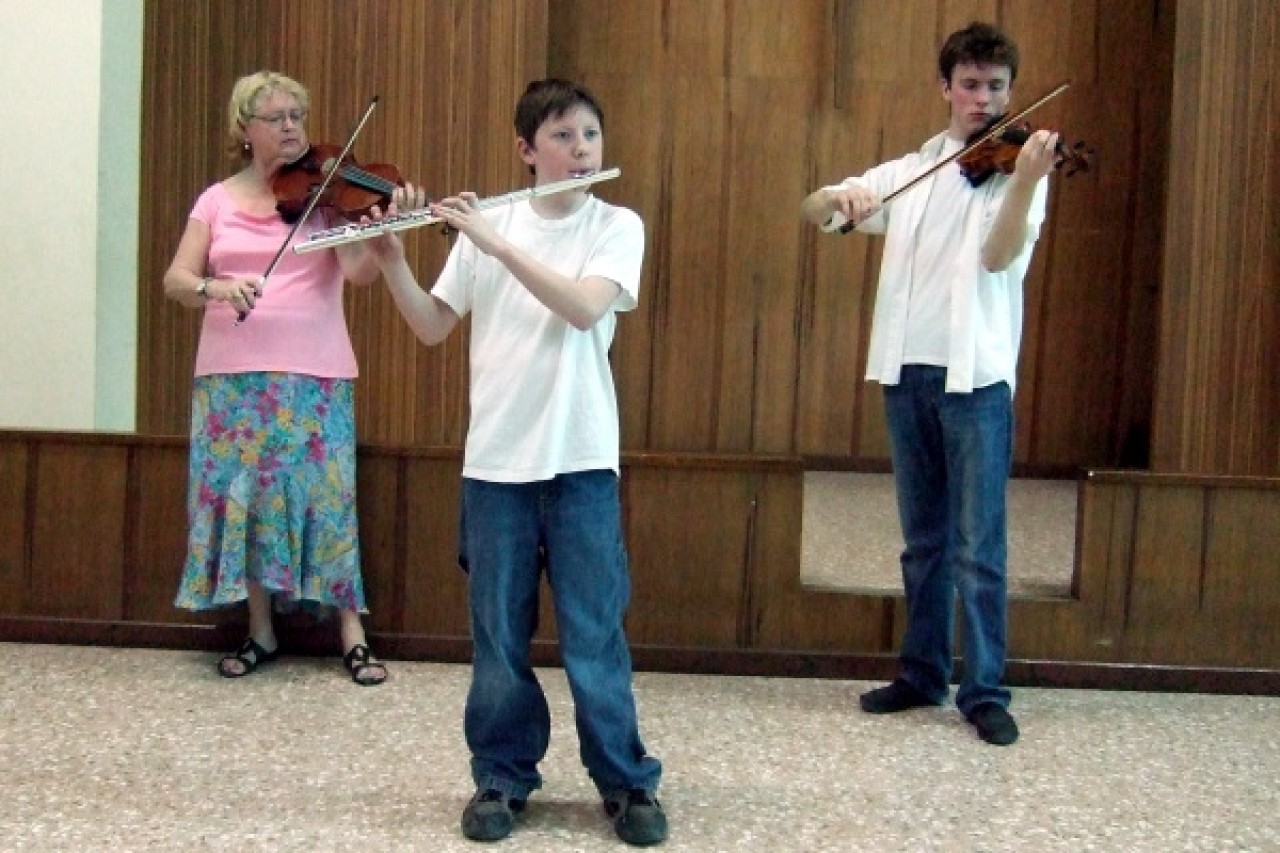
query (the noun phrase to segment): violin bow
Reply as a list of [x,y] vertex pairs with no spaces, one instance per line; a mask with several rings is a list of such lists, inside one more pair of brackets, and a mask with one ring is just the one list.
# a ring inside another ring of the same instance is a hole
[[[899,196],[933,175],[946,166],[970,153],[988,141],[994,138],[1010,126],[1070,87],[1072,81],[1068,80],[1061,83],[1050,91],[1017,113],[1002,119],[990,127],[976,140],[936,163],[917,176],[884,197],[876,209],[877,211]],[[857,228],[858,222],[847,222],[839,227],[839,233],[846,234]]]
[[[266,270],[260,278],[258,288],[259,295],[263,291],[267,279],[278,265],[286,249],[301,225],[308,219],[333,178],[338,173],[340,164],[345,160],[363,127],[371,116],[379,100],[379,95],[374,94],[361,119],[352,131],[338,157],[331,168],[327,170],[319,187],[312,195],[302,214],[292,225],[288,233]],[[247,319],[249,312],[238,312],[235,325],[239,325]]]

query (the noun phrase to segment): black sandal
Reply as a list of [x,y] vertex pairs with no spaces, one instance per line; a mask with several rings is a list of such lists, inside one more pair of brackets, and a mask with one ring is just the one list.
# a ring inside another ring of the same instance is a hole
[[[277,659],[279,655],[279,649],[268,652],[250,636],[237,651],[222,658],[219,663],[217,668],[220,675],[227,678],[236,678],[246,676],[253,673],[260,667]],[[244,667],[243,671],[236,672],[227,669],[226,664],[233,661],[238,662]]]
[[356,644],[343,656],[343,662],[353,681],[362,686],[373,686],[381,684],[387,680],[388,673],[386,666],[382,662],[373,661],[371,651],[366,645]]

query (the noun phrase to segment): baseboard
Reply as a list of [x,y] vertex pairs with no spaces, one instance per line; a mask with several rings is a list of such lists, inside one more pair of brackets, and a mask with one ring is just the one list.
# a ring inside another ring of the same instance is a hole
[[[1280,696],[1280,670],[1090,662],[1009,660],[1005,682],[1014,687],[1116,690]],[[632,649],[633,666],[639,671],[716,675],[871,680],[890,680],[898,668],[895,655],[634,645]],[[13,617],[0,617],[0,641],[118,647],[159,648],[224,652],[241,642],[244,629],[241,623],[210,626]],[[471,645],[467,637],[380,633],[370,632],[370,644],[386,659],[462,663],[471,661]],[[337,654],[334,630],[322,626],[281,633],[281,648],[286,654],[329,655]],[[537,666],[559,666],[557,645],[552,641],[535,641],[531,656]]]

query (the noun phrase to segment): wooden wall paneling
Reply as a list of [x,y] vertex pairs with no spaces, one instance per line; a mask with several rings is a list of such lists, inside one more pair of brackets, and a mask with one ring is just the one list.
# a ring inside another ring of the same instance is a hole
[[[469,189],[487,197],[501,188],[481,183],[481,166],[473,165],[466,154],[511,141],[507,123],[483,128],[470,108],[480,97],[469,89],[469,79],[461,57],[474,56],[470,33],[455,33],[449,6],[430,3],[431,17],[420,29],[405,27],[400,39],[417,41],[416,45],[404,43],[399,55],[412,64],[396,87],[400,106],[394,137],[403,148],[415,181],[436,199]],[[380,284],[375,298],[376,314],[363,333],[379,343],[378,357],[367,363],[371,375],[385,376],[376,389],[387,396],[385,402],[373,401],[371,413],[387,403],[403,407],[405,416],[411,418],[411,442],[430,445],[460,444],[466,428],[468,382],[466,369],[470,322],[466,321],[443,343],[429,348],[418,342]],[[453,244],[433,228],[403,233],[409,259],[422,288],[431,288]],[[514,165],[507,174],[508,190],[519,186]],[[484,180],[499,184],[499,179],[486,176]]]
[[[1260,392],[1258,404],[1263,414],[1257,427],[1259,431],[1257,463],[1250,467],[1255,470],[1280,474],[1280,382],[1275,381],[1275,365],[1280,364],[1280,287],[1272,286],[1263,290],[1258,308],[1261,318],[1261,340],[1259,377]],[[1273,185],[1268,191],[1269,197],[1280,198],[1280,169],[1275,169],[1272,177]],[[1269,261],[1267,275],[1274,276],[1280,275],[1280,258]],[[1274,94],[1276,114],[1280,114],[1280,94]],[[1273,221],[1273,229],[1280,229],[1280,225]]]
[[[678,4],[674,10],[661,0],[628,0],[622,3],[612,3],[605,10],[592,0],[549,0],[547,9],[548,23],[548,68],[550,73],[579,81],[629,70],[643,77],[653,77],[661,67],[666,39],[676,37],[675,30],[668,26],[668,16],[696,14],[715,4],[699,0]],[[610,105],[604,104],[607,113]]]
[[[726,452],[790,453],[792,448],[800,259],[799,242],[802,231],[793,207],[806,191],[804,157],[796,157],[796,129],[805,127],[819,82],[811,58],[822,51],[826,7],[816,2],[787,4],[751,2],[734,4],[726,22],[729,33],[725,71],[728,77],[728,144],[722,153],[728,163],[728,195],[724,275],[722,380],[718,390],[717,449]],[[788,228],[778,229],[777,218],[784,210]]]
[[1015,462],[1025,462],[1035,458],[1034,449],[1039,443],[1037,433],[1041,426],[1038,417],[1044,396],[1052,396],[1040,374],[1045,360],[1042,350],[1047,335],[1043,334],[1044,324],[1050,303],[1050,280],[1046,272],[1051,266],[1056,237],[1051,221],[1056,218],[1054,209],[1059,196],[1051,181],[1046,223],[1037,242],[1023,286],[1023,323],[1013,400],[1014,420],[1013,458]]
[[[676,75],[697,78],[727,75],[730,45],[734,37],[730,22],[741,6],[721,0],[695,0],[691,2],[675,3],[663,2],[648,4],[661,7],[661,36],[664,53],[651,53],[648,60],[654,71],[665,73],[673,71]],[[797,8],[797,14],[806,15],[808,10]]]
[[211,95],[211,84],[201,65],[208,54],[211,29],[208,3],[179,4],[150,2],[144,6],[144,43],[143,104],[141,139],[142,167],[140,171],[139,290],[138,428],[141,432],[183,434],[189,417],[192,366],[200,313],[179,307],[164,297],[162,279],[183,232],[192,205],[207,182],[208,167],[223,155],[225,95]]
[[130,447],[129,497],[126,506],[131,516],[125,524],[133,537],[127,548],[123,618],[132,622],[212,624],[221,618],[220,614],[193,612],[175,608],[174,602],[184,568],[187,546],[188,449],[185,442],[176,441],[165,444],[138,444]]
[[[362,440],[402,444],[437,443],[446,428],[446,410],[436,386],[443,384],[439,359],[453,342],[429,350],[420,345],[379,281],[370,288],[348,288],[346,307],[362,378],[357,386],[358,400],[357,417]],[[438,101],[454,93],[447,85],[431,85],[439,70],[431,70],[448,44],[442,31],[436,41],[426,41],[422,34],[438,32],[430,26],[438,21],[442,4],[423,4],[415,10],[399,4],[387,10],[393,18],[390,37],[395,49],[386,51],[395,67],[368,92],[380,94],[378,114],[361,149],[369,156],[398,166],[406,180],[424,188],[430,197],[439,198],[454,191],[444,189],[445,171],[432,155],[442,140],[445,114]],[[429,288],[448,248],[434,230],[419,229],[401,234],[410,264],[422,286]],[[416,36],[418,43],[410,49],[405,40]]]
[[933,47],[934,52],[948,34],[957,30],[976,20],[992,22],[1004,26],[1005,11],[1010,3],[1035,3],[1037,0],[943,0],[938,5],[937,31],[935,35]]
[[[421,149],[436,141],[428,132],[430,119],[437,117],[423,103],[436,88],[414,85],[422,76],[438,45],[426,50],[422,34],[437,31],[431,26],[441,19],[441,4],[354,4],[341,18],[330,17],[325,51],[314,51],[322,60],[338,51],[342,58],[331,69],[316,69],[325,82],[327,99],[336,114],[330,138],[343,142],[375,94],[380,99],[355,148],[358,161],[395,163],[405,180],[432,190]],[[413,443],[418,437],[419,397],[414,392],[420,353],[417,342],[379,282],[369,288],[349,287],[345,297],[345,308],[362,378],[356,385],[358,433],[363,441]],[[422,243],[431,239],[429,233],[407,232],[402,235],[407,254],[414,262],[421,259]],[[389,616],[373,605],[374,591],[370,591],[373,622]],[[350,51],[351,43],[366,46],[366,50]],[[429,279],[420,265],[414,267],[421,277]],[[302,49],[306,39],[300,38],[295,50]]]
[[[487,137],[472,137],[475,127],[450,127],[455,102],[470,103],[461,91],[466,83],[451,72],[453,57],[471,50],[467,32],[455,33],[451,4],[403,4],[385,5],[388,20],[378,77],[366,94],[380,93],[379,115],[367,135],[364,151],[376,151],[378,160],[397,164],[406,180],[424,188],[431,198],[440,198],[463,189],[465,168],[453,154],[483,146]],[[349,288],[350,324],[362,373],[366,407],[357,411],[364,440],[404,444],[439,444],[460,431],[464,411],[444,389],[458,384],[449,367],[465,337],[465,327],[440,346],[427,348],[419,344],[380,282],[368,289]],[[422,287],[430,288],[451,245],[434,228],[402,232],[407,258]]]
[[[1073,660],[1106,662],[1115,657],[1111,647],[1097,642],[1097,636],[1093,631],[1093,611],[1096,606],[1073,600],[1040,598],[1032,599],[1019,598],[1009,601],[1008,618],[1008,657],[1012,660],[1048,661],[1062,659],[1065,651]],[[957,654],[962,653],[962,644],[957,642]]]
[[[724,331],[721,380],[718,390],[717,449],[723,452],[792,453],[797,353],[801,225],[794,216],[794,204],[806,193],[804,160],[794,155],[796,128],[804,128],[814,83],[807,80],[737,78],[730,82],[730,145],[724,155],[730,159],[732,179],[728,190],[727,241],[732,248],[724,266]],[[789,226],[780,230],[775,223],[782,206]],[[758,115],[770,116],[769,122],[759,123]]]
[[1084,482],[1080,504],[1080,540],[1077,547],[1076,596],[1088,606],[1093,647],[1103,659],[1120,657],[1127,627],[1135,548],[1135,528],[1139,504],[1137,487],[1131,484],[1101,483],[1091,477]]
[[[955,4],[921,0],[885,4],[860,0],[836,0],[832,22],[834,95],[835,108],[842,110],[855,107],[865,91],[891,89],[895,94],[890,109],[914,112],[921,95],[937,92],[936,57],[941,41],[950,30],[945,30],[939,17]],[[921,140],[906,140],[909,151],[918,146]],[[975,17],[967,12],[961,16],[966,24]],[[875,163],[870,161],[861,171]]]
[[742,621],[744,646],[763,648],[776,646],[781,635],[778,625],[786,620],[784,615],[803,592],[801,585],[801,538],[797,533],[801,528],[804,494],[804,473],[799,459],[792,459],[789,467],[784,460],[754,475],[755,488],[751,559],[748,571]]
[[21,615],[25,610],[26,591],[28,586],[28,554],[29,544],[28,531],[34,524],[28,513],[29,485],[28,481],[29,453],[25,443],[5,441],[0,444],[0,506],[8,510],[0,513],[0,614]]
[[1249,474],[1279,474],[1276,458],[1280,450],[1280,408],[1267,408],[1277,403],[1275,359],[1280,347],[1272,333],[1280,326],[1280,221],[1271,192],[1280,182],[1280,131],[1275,122],[1276,90],[1280,75],[1280,11],[1274,3],[1257,2],[1236,20],[1225,47],[1238,49],[1225,54],[1234,63],[1230,78],[1224,81],[1224,94],[1231,111],[1222,128],[1234,147],[1223,150],[1238,151],[1240,156],[1227,158],[1240,173],[1234,190],[1223,191],[1224,200],[1238,191],[1252,202],[1239,212],[1238,230],[1224,231],[1223,240],[1234,240],[1238,248],[1235,268],[1229,271],[1239,288],[1228,336],[1236,344],[1229,363],[1231,408],[1230,455],[1226,461],[1227,471]]
[[661,137],[662,211],[649,259],[655,266],[650,392],[647,408],[647,448],[658,450],[709,451],[716,447],[717,404],[720,392],[720,353],[723,337],[726,276],[725,238],[731,217],[728,160],[722,154],[729,146],[728,94],[723,76],[668,75],[658,90],[667,94],[661,112],[672,117]]
[[1164,287],[1160,321],[1161,335],[1153,427],[1152,466],[1154,471],[1169,472],[1202,470],[1189,456],[1194,425],[1203,422],[1189,412],[1195,387],[1204,383],[1204,371],[1193,366],[1192,320],[1201,314],[1192,299],[1196,272],[1203,262],[1203,248],[1197,236],[1197,220],[1203,213],[1198,181],[1209,153],[1199,150],[1196,138],[1202,131],[1198,101],[1203,100],[1201,46],[1207,4],[1181,2],[1177,5],[1176,52],[1185,57],[1174,65],[1170,123],[1181,130],[1170,137],[1169,152],[1168,197],[1178,202],[1167,207],[1163,273]]
[[1125,626],[1128,632],[1143,632],[1184,627],[1198,612],[1204,548],[1205,491],[1201,486],[1144,488],[1140,492],[1135,537],[1133,561]]
[[[1259,260],[1259,274],[1262,279],[1258,309],[1261,319],[1259,364],[1263,366],[1256,378],[1260,381],[1259,414],[1255,426],[1258,430],[1257,449],[1257,463],[1250,466],[1251,471],[1280,476],[1280,382],[1275,381],[1275,365],[1280,364],[1280,287],[1276,284],[1280,276],[1280,235],[1280,218],[1273,204],[1264,208],[1265,224],[1262,231],[1272,235],[1266,254]],[[1278,73],[1276,55],[1280,50],[1271,52],[1270,78],[1274,82],[1269,87],[1270,99],[1269,116],[1280,115],[1280,85],[1275,85],[1274,80]],[[1280,198],[1280,168],[1266,169],[1269,185],[1262,187],[1263,197],[1270,199]],[[1269,145],[1260,162],[1280,163],[1280,134],[1273,133],[1266,137]],[[1270,8],[1267,22],[1272,40],[1280,36],[1280,23],[1277,19],[1274,8]]]
[[1170,150],[1169,197],[1179,203],[1169,205],[1164,259],[1167,294],[1163,307],[1152,465],[1160,471],[1274,475],[1277,412],[1263,409],[1278,398],[1274,390],[1254,391],[1261,379],[1275,384],[1261,366],[1263,352],[1275,352],[1274,341],[1263,342],[1262,328],[1275,329],[1275,320],[1259,316],[1264,293],[1275,290],[1277,248],[1274,205],[1266,194],[1275,181],[1259,163],[1275,163],[1280,136],[1271,117],[1275,82],[1280,70],[1275,44],[1280,26],[1280,10],[1268,3],[1221,4],[1186,0],[1178,4],[1177,47],[1179,61],[1174,65],[1172,125],[1176,128]]
[[1119,381],[1115,390],[1115,464],[1143,469],[1149,465],[1153,398],[1155,383],[1162,275],[1162,255],[1175,13],[1172,7],[1158,6],[1153,10],[1141,0],[1109,5],[1109,25],[1098,30],[1100,69],[1110,69],[1112,79],[1132,82],[1131,119],[1123,119],[1121,103],[1105,110],[1097,108],[1101,94],[1113,91],[1108,80],[1096,80],[1097,91],[1088,98],[1072,97],[1071,106],[1082,105],[1084,110],[1071,116],[1081,129],[1074,131],[1098,150],[1089,179],[1097,184],[1101,199],[1124,199],[1125,218],[1113,232],[1095,235],[1099,241],[1115,240],[1119,234],[1126,245],[1122,277],[1125,294],[1124,349]]
[[[1091,473],[1081,486],[1078,585],[1071,600],[1015,599],[1010,606],[1010,655],[1030,683],[1045,683],[1041,665],[1104,663],[1130,681],[1106,680],[1110,686],[1146,684],[1151,667],[1275,669],[1280,653],[1272,626],[1280,610],[1280,575],[1275,558],[1280,516],[1280,479],[1191,477],[1103,471]],[[624,460],[624,522],[631,551],[634,593],[628,628],[635,645],[667,666],[711,661],[735,671],[836,672],[853,665],[863,677],[891,669],[906,615],[902,597],[808,591],[799,583],[797,531],[803,475],[799,458],[640,455]],[[12,433],[0,439],[0,474],[23,485],[0,489],[0,523],[30,527],[30,572],[20,569],[21,601],[8,589],[0,602],[0,639],[217,648],[235,640],[242,614],[184,614],[169,605],[184,539],[185,441],[142,437]],[[462,659],[467,648],[466,577],[455,567],[459,460],[456,450],[364,447],[360,452],[362,533],[375,640],[400,653]],[[333,634],[289,618],[280,627],[290,648],[329,653]],[[540,632],[540,660],[553,661],[554,626],[549,618]],[[13,564],[13,546],[5,546],[0,556]]]
[[[866,404],[864,379],[870,316],[875,296],[875,252],[878,242],[859,235],[831,235],[806,226],[802,236],[801,304],[795,437],[796,452],[808,456],[855,457],[861,455],[857,414]],[[865,116],[881,114],[882,92],[872,87],[849,96],[849,109],[816,109],[809,124],[807,191],[842,180],[874,164],[875,138],[865,132]]]
[[1276,572],[1274,515],[1280,508],[1273,480],[1145,479],[1140,476],[1135,487],[1139,498],[1131,523],[1134,544],[1129,614],[1120,651],[1120,660],[1194,666],[1274,667],[1278,659],[1270,626],[1280,608],[1280,573]]
[[[1028,99],[1066,79],[1089,86],[1096,80],[1099,69],[1098,48],[1101,28],[1118,26],[1124,3],[1101,5],[1095,0],[1065,0],[1054,5],[1051,15],[1038,0],[1006,0],[1000,3],[997,23],[1015,39],[1022,57],[1021,68],[1014,88],[1022,99]],[[1030,119],[1035,127],[1044,122],[1045,113],[1037,112]],[[1067,93],[1060,98],[1078,98],[1079,94]]]
[[[1041,273],[1026,288],[1043,288],[1039,315],[1026,314],[1027,328],[1037,339],[1027,355],[1034,371],[1026,388],[1019,388],[1037,407],[1030,414],[1030,433],[1025,453],[1018,460],[1050,465],[1068,465],[1083,462],[1103,463],[1111,457],[1115,443],[1115,389],[1122,380],[1126,317],[1123,282],[1124,244],[1097,238],[1106,228],[1083,230],[1062,228],[1043,232],[1038,249]],[[1059,185],[1051,190],[1051,217],[1069,204],[1064,196],[1075,190],[1090,191],[1083,182],[1070,186]],[[1117,225],[1123,220],[1117,215],[1110,220]]]
[[1205,560],[1201,611],[1207,627],[1223,629],[1222,644],[1251,646],[1261,641],[1252,630],[1240,631],[1241,626],[1261,624],[1280,624],[1280,527],[1273,520],[1280,517],[1280,489],[1217,488],[1210,491],[1207,519]]
[[407,567],[404,550],[408,532],[405,471],[407,465],[395,453],[380,453],[366,446],[360,454],[357,469],[358,520],[362,575],[369,614],[365,620],[367,631],[379,633],[403,633],[405,593]]
[[[1173,478],[1130,472],[1103,472],[1086,479],[1081,506],[1080,603],[1085,606],[1092,633],[1072,637],[1064,630],[1062,645],[1047,650],[1049,657],[1187,666],[1274,667],[1279,659],[1270,626],[1280,612],[1280,574],[1275,560],[1280,499],[1275,480],[1179,477]],[[1029,651],[1019,643],[1015,656],[1025,656]]]
[[632,580],[632,602],[626,627],[632,643],[707,648],[740,646],[745,585],[747,581],[755,520],[755,489],[748,478],[721,475],[715,471],[637,467],[625,470],[628,497],[625,522]]
[[849,653],[863,655],[893,655],[900,646],[901,631],[904,624],[901,596],[881,595],[851,595],[807,588],[774,576],[774,568],[765,566],[764,571],[772,592],[762,602],[761,620],[757,634],[756,648],[770,650],[799,650],[816,653]]
[[[725,11],[729,38],[726,71],[734,79],[816,80],[818,76],[813,57],[820,56],[826,43],[827,7],[825,0],[798,0],[782,5],[773,0],[735,0]],[[774,113],[764,112],[760,115],[774,117]]]
[[35,480],[28,485],[35,490],[33,540],[27,598],[29,613],[43,616],[91,619],[119,619],[123,616],[126,486],[127,450],[122,446],[76,444],[51,441],[34,443],[30,452],[35,453]]
[[401,612],[403,634],[414,635],[469,637],[466,576],[458,567],[458,535],[461,477],[459,460],[411,456],[405,460],[403,473],[405,530],[402,602],[395,605]]
[[418,442],[437,443],[444,426],[438,419],[429,421],[432,427],[420,438],[419,424],[425,419],[421,409],[429,407],[438,414],[442,412],[439,393],[431,393],[436,389],[419,383],[419,368],[426,348],[421,346],[390,298],[378,292],[381,287],[380,281],[369,288],[348,287],[344,300],[360,375],[355,385],[357,435],[361,441],[410,445]]

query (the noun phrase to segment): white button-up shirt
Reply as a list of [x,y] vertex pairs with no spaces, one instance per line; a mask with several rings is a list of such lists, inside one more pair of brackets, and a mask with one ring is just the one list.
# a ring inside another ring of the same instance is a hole
[[[951,296],[946,391],[965,393],[1004,380],[1014,389],[1023,315],[1023,283],[1045,215],[1048,178],[1039,181],[1028,214],[1026,244],[1007,268],[999,272],[987,271],[981,263],[981,248],[1004,199],[1009,176],[997,173],[971,192],[968,203],[952,212],[960,221],[960,243],[950,254],[952,261],[948,269],[931,271],[929,275],[945,275],[950,282]],[[873,319],[866,379],[886,384],[897,384],[908,346],[907,321],[915,276],[914,261],[921,242],[938,239],[941,232],[923,232],[920,227],[937,176],[932,176],[882,208],[856,227],[860,232],[886,235]],[[946,133],[931,138],[920,151],[875,167],[859,177],[850,177],[832,189],[857,183],[883,197],[934,165],[943,155]],[[846,220],[838,211],[822,229],[829,231],[839,228]]]

